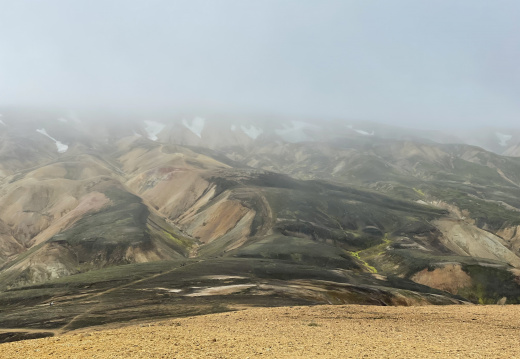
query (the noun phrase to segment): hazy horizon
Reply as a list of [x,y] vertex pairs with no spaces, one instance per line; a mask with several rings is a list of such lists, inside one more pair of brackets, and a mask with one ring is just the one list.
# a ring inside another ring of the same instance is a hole
[[0,19],[0,106],[38,106],[72,108],[95,107],[129,111],[159,111],[169,109],[271,114],[309,118],[361,120],[415,128],[441,129],[469,126],[518,127],[520,78],[520,25],[517,21],[520,4],[514,1],[395,1],[391,2],[363,1],[139,1],[132,0],[92,1],[49,0],[44,2],[22,0],[3,4]]

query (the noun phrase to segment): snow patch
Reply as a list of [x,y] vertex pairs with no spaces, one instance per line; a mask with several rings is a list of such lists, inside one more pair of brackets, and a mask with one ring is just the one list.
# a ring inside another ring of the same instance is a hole
[[507,142],[512,139],[512,135],[503,134],[499,132],[494,133],[499,140],[500,147],[501,146],[507,146]]
[[63,153],[67,151],[68,149],[68,145],[62,143],[59,141],[57,141],[55,142],[57,147],[58,153]]
[[195,117],[191,122],[191,125],[187,120],[183,119],[183,122],[182,120],[183,125],[200,138],[201,138],[201,134],[205,126],[205,119],[199,117]]
[[352,125],[346,125],[346,127],[355,132],[362,135],[367,136],[373,136],[375,131],[369,132],[359,129],[354,128],[354,126]]
[[236,125],[231,125],[231,131],[234,131],[232,132],[236,131],[237,128]]
[[374,131],[373,131],[370,133],[366,131],[362,130],[355,129],[353,130],[359,134],[366,136],[372,136],[374,135]]
[[157,135],[164,129],[165,125],[161,123],[153,121],[147,121],[144,121],[145,125],[145,130],[148,134],[148,138],[153,141],[157,141],[158,139]]
[[68,122],[68,119],[61,117],[57,119],[57,120],[61,122],[66,123]]
[[299,142],[313,140],[305,132],[306,129],[316,129],[319,127],[308,123],[299,121],[291,121],[291,125],[284,124],[284,128],[275,130],[276,134],[283,138],[285,141],[292,142]]
[[244,133],[248,136],[253,139],[255,139],[264,132],[263,131],[263,130],[252,125],[251,125],[248,127],[241,125],[240,127]]
[[[234,285],[230,285],[211,287],[207,287],[186,295],[184,296],[191,297],[207,296],[220,295],[228,295],[244,291],[245,290],[256,286],[256,284],[238,284]],[[199,287],[191,287],[194,289],[199,289]]]
[[2,122],[4,121],[0,119],[0,124],[5,125],[3,126],[8,126],[4,123],[6,122]]
[[54,140],[46,131],[43,127],[42,129],[38,129],[36,130],[37,132],[42,134],[52,139],[53,140]]
[[37,129],[36,131],[41,134],[42,134],[50,139],[55,142],[57,149],[58,153],[63,153],[67,151],[68,149],[68,145],[62,143],[51,136],[50,136],[44,128],[40,129]]
[[210,275],[201,277],[203,279],[216,280],[220,280],[237,279],[246,279],[246,277],[241,276],[223,275]]
[[165,291],[171,293],[178,293],[182,292],[182,289],[174,289],[168,288],[158,287],[155,289]]

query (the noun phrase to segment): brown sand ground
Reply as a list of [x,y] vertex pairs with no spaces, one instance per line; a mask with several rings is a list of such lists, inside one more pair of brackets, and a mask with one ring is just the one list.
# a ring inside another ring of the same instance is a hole
[[511,358],[520,358],[520,306],[460,306],[384,307],[348,305],[336,306],[258,308],[232,312],[138,324],[112,329],[88,329],[55,337],[10,343],[0,345],[0,358],[264,358]]

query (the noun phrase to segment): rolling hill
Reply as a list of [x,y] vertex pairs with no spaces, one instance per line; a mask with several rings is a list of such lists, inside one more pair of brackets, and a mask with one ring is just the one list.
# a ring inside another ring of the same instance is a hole
[[65,331],[87,326],[137,319],[184,316],[225,311],[234,306],[269,306],[311,304],[342,304],[409,305],[419,304],[494,303],[505,297],[508,303],[520,302],[520,160],[465,143],[452,143],[454,136],[360,123],[322,122],[240,116],[190,117],[177,115],[152,117],[122,116],[90,112],[72,114],[57,110],[24,110],[3,108],[0,137],[0,328]]

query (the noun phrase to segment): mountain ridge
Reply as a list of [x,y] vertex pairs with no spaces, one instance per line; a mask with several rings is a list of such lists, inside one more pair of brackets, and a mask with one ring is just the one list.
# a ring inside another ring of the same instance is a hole
[[[378,137],[376,129],[336,125],[347,131],[320,133],[318,127],[297,122],[279,123],[269,129],[251,119],[229,121],[226,126],[209,121],[155,120],[164,124],[159,126],[135,120],[110,122],[53,116],[23,121],[12,114],[1,117],[6,121],[2,133],[0,195],[0,302],[12,309],[0,312],[0,328],[17,318],[36,328],[47,325],[43,309],[33,318],[27,317],[29,303],[63,302],[64,314],[51,325],[56,328],[92,325],[86,320],[67,325],[80,307],[101,308],[93,321],[105,321],[107,311],[122,311],[113,319],[122,321],[148,315],[154,310],[142,301],[146,298],[159,307],[154,315],[191,313],[185,305],[200,313],[225,310],[227,303],[260,305],[301,303],[440,304],[471,302],[493,303],[505,296],[510,303],[520,302],[520,215],[520,159],[499,155],[468,144],[444,144],[421,139]],[[87,298],[105,287],[104,275],[122,288],[99,296],[103,303],[92,307]],[[45,127],[50,136],[68,146],[63,153],[50,138],[35,131]],[[229,278],[222,285],[207,276]],[[256,139],[245,133],[255,128]],[[128,305],[116,300],[126,295]],[[456,273],[454,282],[446,273]],[[142,308],[141,312],[125,308]]]

